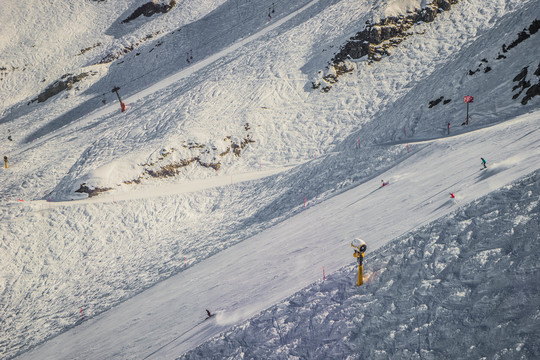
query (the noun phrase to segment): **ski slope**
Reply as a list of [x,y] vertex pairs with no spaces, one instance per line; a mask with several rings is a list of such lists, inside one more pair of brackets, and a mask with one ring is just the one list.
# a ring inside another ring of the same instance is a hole
[[[347,0],[282,1],[245,0],[184,2],[167,14],[141,19],[124,28],[118,22],[141,4],[127,1],[81,3],[71,8],[9,5],[10,16],[2,15],[14,29],[26,17],[40,19],[0,38],[5,63],[11,65],[0,90],[9,99],[0,109],[0,134],[12,134],[13,141],[1,140],[1,151],[10,156],[9,168],[0,171],[0,319],[0,355],[25,359],[175,358],[236,325],[249,329],[245,322],[275,305],[281,308],[296,291],[302,299],[325,274],[339,276],[339,284],[347,284],[353,260],[350,240],[360,235],[368,244],[368,263],[381,258],[380,250],[406,234],[467,209],[479,198],[486,197],[495,209],[499,197],[489,195],[539,169],[538,96],[523,106],[513,79],[526,66],[529,70],[525,78],[535,85],[539,39],[538,32],[496,61],[502,45],[510,43],[539,16],[538,0],[461,1],[433,22],[414,25],[409,36],[380,62],[353,61],[354,72],[343,75],[327,94],[311,87],[338,48],[369,21],[424,5],[425,1]],[[30,101],[49,84],[66,73],[96,72],[77,86],[39,104]],[[194,164],[181,168],[175,177],[142,177],[140,183],[127,184],[150,170],[196,156],[203,162],[220,161],[219,171]],[[158,35],[108,65],[95,62],[117,49],[132,45],[149,33]],[[471,125],[464,127],[464,94],[474,94]],[[112,189],[92,198],[75,191],[83,184]],[[121,114],[111,87],[119,85],[129,110]],[[232,142],[239,143],[248,136],[254,140],[236,156],[229,152]],[[283,338],[283,356],[310,357],[309,350],[291,356]],[[442,96],[451,102],[431,108],[429,102]],[[467,74],[487,62],[492,70]],[[413,289],[423,288],[424,278],[414,277]],[[57,20],[50,28],[40,26],[48,16]],[[185,54],[193,48],[196,61],[186,63]],[[206,308],[218,315],[204,322]],[[267,15],[274,2],[277,10],[270,22]],[[488,160],[488,170],[481,170],[480,156]],[[74,33],[61,24],[80,24]],[[313,318],[312,308],[307,307],[304,320]],[[28,41],[38,31],[40,42]],[[80,49],[100,44],[82,55]],[[377,343],[366,349],[377,353]],[[391,184],[380,189],[381,179]]]
[[[519,178],[538,169],[540,162],[540,140],[537,123],[540,114],[536,112],[497,126],[458,136],[415,145],[410,155],[404,155],[401,162],[380,176],[391,184],[381,189],[378,177],[317,205],[311,206],[303,212],[211,257],[164,281],[108,311],[51,340],[19,358],[26,359],[61,358],[78,359],[129,358],[174,358],[234,324],[244,321],[321,278],[323,266],[330,273],[351,262],[352,254],[350,243],[355,236],[361,236],[368,244],[369,252],[375,251],[389,241],[413,229],[426,224]],[[216,317],[203,322],[206,307],[218,313]],[[480,163],[480,155],[488,159],[489,169],[483,170]],[[456,193],[457,203],[450,199],[449,192]]]

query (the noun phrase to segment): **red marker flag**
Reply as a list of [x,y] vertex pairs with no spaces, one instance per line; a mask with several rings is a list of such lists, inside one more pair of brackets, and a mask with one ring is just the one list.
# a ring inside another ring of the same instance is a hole
[[472,97],[474,96],[465,96],[464,99],[464,103],[473,103],[474,98]]

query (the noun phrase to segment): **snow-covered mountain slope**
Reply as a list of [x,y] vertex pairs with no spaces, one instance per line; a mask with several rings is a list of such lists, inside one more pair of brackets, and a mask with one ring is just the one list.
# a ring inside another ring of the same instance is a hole
[[[104,292],[85,295],[89,306],[83,310],[92,314],[102,306],[127,293],[130,287],[136,288],[159,277],[155,272],[166,270],[170,263],[181,264],[182,250],[192,249],[187,259],[196,261],[192,266],[148,289],[104,313],[98,315],[21,356],[22,359],[65,358],[101,359],[106,358],[174,358],[234,324],[245,320],[321,278],[323,269],[330,273],[353,261],[350,240],[360,234],[374,253],[391,240],[454,211],[458,208],[507,184],[509,180],[522,177],[540,165],[540,140],[537,135],[538,112],[490,128],[414,146],[412,154],[402,153],[400,162],[379,176],[390,184],[381,188],[379,178],[374,178],[316,205],[308,200],[307,209],[230,247],[254,227],[245,223],[234,225],[229,209],[236,200],[221,195],[219,203],[214,203],[213,219],[197,219],[200,223],[216,229],[215,238],[207,238],[195,233],[196,239],[167,233],[166,224],[185,220],[172,218],[176,213],[164,212],[152,219],[156,224],[145,224],[142,220],[96,230],[95,239],[87,241],[85,235],[78,238],[86,252],[71,254],[79,264],[89,264],[77,271],[68,265],[57,270],[50,266],[42,267],[41,274],[48,270],[45,280],[62,282],[71,276],[79,280],[73,291],[90,291],[80,283],[90,275],[83,272],[99,264],[109,264],[94,274],[92,283]],[[95,222],[104,225],[106,217],[143,219],[157,210],[136,206],[110,206],[101,215],[93,214]],[[77,324],[80,318],[79,309],[58,308],[58,304],[37,301],[55,313],[57,319]],[[244,187],[239,187],[239,191],[265,196],[272,178]],[[160,269],[142,267],[155,252],[168,259],[167,265]],[[216,322],[206,322],[204,308],[217,312]],[[488,154],[489,168],[483,169],[478,156],[472,154]],[[183,204],[185,198],[169,196],[162,200]],[[126,286],[120,288],[102,284],[103,279]],[[146,236],[135,244],[136,232],[144,232]],[[258,205],[244,209],[257,214]],[[181,236],[184,248],[173,243]],[[137,227],[119,232],[133,222]],[[215,255],[201,260],[210,249]],[[536,206],[530,208],[533,224]],[[456,194],[456,203],[448,196],[451,192]],[[224,230],[223,224],[233,224],[231,229]],[[504,154],[497,154],[499,146],[505,149]],[[88,212],[88,206],[74,205]],[[69,295],[66,304],[76,299]],[[539,199],[531,193],[531,202]],[[105,249],[114,249],[114,253],[106,253]],[[471,230],[477,226],[471,221]]]
[[[455,191],[462,205],[538,169],[538,96],[522,104],[527,91],[538,83],[538,31],[509,49],[538,16],[538,1],[460,1],[430,23],[417,24],[406,39],[379,62],[354,61],[354,72],[343,75],[327,94],[313,88],[311,84],[342,44],[371,21],[416,6],[425,6],[427,1],[272,1],[180,1],[167,12],[121,23],[146,2],[85,1],[67,8],[64,2],[16,5],[0,3],[2,23],[13,24],[0,32],[3,102],[0,109],[0,133],[13,139],[0,141],[2,153],[9,156],[9,168],[0,172],[2,200],[0,306],[0,350],[8,359],[76,325],[66,336],[75,342],[62,348],[67,359],[79,350],[77,332],[96,340],[115,328],[92,324],[111,321],[107,311],[162,280],[191,271],[204,275],[212,272],[214,254],[238,264],[244,255],[236,246],[251,246],[257,235],[317,204],[320,209],[331,205],[327,200],[346,191],[347,204],[336,200],[324,218],[348,218],[318,235],[318,247],[305,254],[311,258],[318,251],[327,251],[332,270],[349,263],[349,237],[366,233],[373,250],[397,236],[452,211],[444,196]],[[150,354],[198,321],[201,299],[219,298],[194,282],[199,298],[167,293],[175,311],[188,312],[180,324],[167,324],[165,308],[152,309],[153,316],[134,319],[133,332],[140,331],[141,320],[155,323],[160,328],[144,342],[132,347],[132,354]],[[206,329],[188,342],[179,337],[168,356],[177,356],[219,331],[260,311],[316,280],[319,270],[305,277],[304,263],[295,265],[290,279],[263,302],[230,297],[233,306],[222,311],[243,313],[221,327]],[[86,357],[123,356],[123,345],[111,336],[100,352],[86,343]],[[60,351],[57,338],[26,356],[57,358]],[[368,196],[378,185],[381,175],[397,184],[383,196]],[[470,126],[460,126],[465,114],[464,95],[475,95]],[[120,326],[127,344],[137,340],[125,322],[119,305]],[[281,246],[290,265],[296,262],[291,240]],[[475,176],[481,155],[486,157],[491,168],[482,176]],[[112,86],[117,86],[129,109],[121,114]],[[52,84],[59,79],[68,88],[49,98]],[[427,143],[422,140],[446,137],[446,123],[451,122],[451,135],[464,135]],[[309,228],[312,223],[292,219],[287,226]],[[286,235],[303,242],[311,238],[292,230]],[[328,251],[327,238],[334,238],[337,250]],[[84,191],[105,190],[91,200]],[[400,209],[414,213],[395,221]],[[238,290],[249,295],[254,290],[248,284]],[[277,173],[264,179],[242,183],[238,182]],[[45,19],[53,17],[54,21],[44,28]],[[79,326],[82,311],[87,321]]]
[[361,287],[350,286],[356,281],[357,265],[348,266],[300,291],[285,300],[184,355],[179,359],[222,358],[235,358],[400,359],[481,359],[534,359],[540,357],[540,331],[538,302],[540,291],[538,258],[540,254],[540,175],[538,171],[452,212],[443,218],[399,237],[374,253],[367,255],[364,264],[365,284]]

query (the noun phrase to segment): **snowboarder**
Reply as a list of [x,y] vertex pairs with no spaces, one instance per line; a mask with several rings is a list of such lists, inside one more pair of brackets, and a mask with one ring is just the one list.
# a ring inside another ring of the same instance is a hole
[[450,195],[451,199],[455,199],[455,197],[454,193],[450,193]]
[[6,156],[4,156],[5,167],[7,170],[8,166],[8,157]]
[[381,184],[381,188],[385,186],[389,185],[389,182],[384,182],[384,180],[381,180],[382,186]]
[[484,169],[487,168],[486,164],[486,160],[485,159],[481,157],[481,159]]
[[212,314],[208,309],[206,309],[207,315],[207,319],[215,315],[216,314]]

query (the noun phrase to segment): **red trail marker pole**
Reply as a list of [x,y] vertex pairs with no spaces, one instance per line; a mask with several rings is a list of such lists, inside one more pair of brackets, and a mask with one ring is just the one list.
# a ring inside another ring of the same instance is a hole
[[84,315],[82,309],[83,308],[80,308],[80,312],[82,320],[84,320]]

